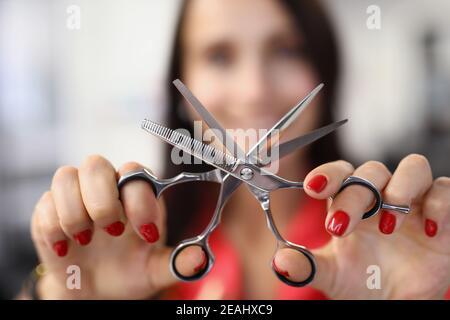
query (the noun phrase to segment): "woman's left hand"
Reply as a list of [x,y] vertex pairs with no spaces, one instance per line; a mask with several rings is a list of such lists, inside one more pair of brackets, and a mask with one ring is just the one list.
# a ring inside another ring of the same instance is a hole
[[[306,191],[309,196],[318,199],[326,199],[337,193],[343,181],[350,175],[360,177],[370,181],[382,192],[383,202],[396,205],[408,205],[412,208],[409,214],[387,211],[382,211],[377,215],[365,220],[360,217],[373,205],[374,197],[370,190],[360,186],[350,186],[337,195],[330,204],[325,224],[327,231],[333,235],[332,239],[325,247],[313,251],[317,261],[317,273],[312,285],[335,299],[357,298],[394,299],[428,299],[443,298],[450,285],[450,177],[441,177],[433,180],[429,163],[424,156],[413,154],[402,159],[393,175],[381,162],[369,161],[355,170],[352,165],[344,161],[331,162],[320,166],[310,172],[305,179]],[[288,271],[291,277],[301,274],[303,265],[296,263],[279,252],[276,257],[277,266]],[[368,284],[368,279],[376,270],[380,271],[381,288],[372,288]],[[368,267],[377,266],[373,269]]]

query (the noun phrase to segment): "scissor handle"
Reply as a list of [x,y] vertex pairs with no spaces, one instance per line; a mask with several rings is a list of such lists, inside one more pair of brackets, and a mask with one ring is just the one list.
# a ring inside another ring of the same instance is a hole
[[[208,225],[201,234],[195,237],[181,241],[173,251],[170,260],[170,268],[175,277],[183,281],[192,281],[200,279],[210,272],[214,264],[215,258],[209,246],[208,241],[210,235],[219,224],[222,210],[232,193],[238,188],[241,183],[240,181],[231,177],[228,177],[221,186],[219,196],[213,216]],[[178,271],[176,267],[176,258],[181,252],[189,246],[198,246],[202,248],[206,256],[207,260],[206,264],[202,269],[197,271],[193,276],[185,276]],[[219,170],[216,171],[220,174]]]
[[118,183],[118,188],[120,189],[126,184],[132,181],[138,180],[142,180],[150,184],[157,198],[161,193],[164,188],[165,184],[161,183],[161,181],[147,169],[141,169],[139,170],[132,171],[120,177]]
[[287,248],[292,249],[304,255],[307,259],[310,264],[311,269],[311,273],[305,280],[301,281],[294,281],[281,274],[275,269],[272,263],[272,270],[279,280],[291,286],[298,287],[302,287],[307,285],[314,279],[316,272],[317,268],[314,256],[310,251],[303,246],[298,245],[288,241],[284,240],[285,241],[278,241],[277,251],[281,249]]
[[[210,271],[214,263],[214,256],[208,244],[208,237],[211,231],[215,228],[217,221],[214,220],[208,228],[203,233],[196,237],[184,240],[179,243],[172,252],[170,260],[170,269],[177,278],[183,281],[191,281],[200,279]],[[172,186],[180,183],[196,181],[207,181],[220,183],[223,179],[223,177],[220,171],[215,169],[211,171],[196,173],[183,172],[172,178],[168,179],[159,179],[148,170],[144,168],[144,169],[133,171],[126,174],[121,177],[118,182],[118,189],[122,188],[127,183],[136,180],[142,180],[150,184],[157,198],[159,198],[163,191]],[[176,259],[181,252],[191,246],[198,246],[202,248],[207,258],[207,262],[205,267],[194,275],[189,277],[185,276],[178,271],[176,267]],[[221,209],[221,205],[216,211],[216,220],[219,215]]]
[[220,182],[222,178],[218,170],[213,170],[205,172],[195,173],[187,172],[183,172],[172,178],[168,179],[160,179],[158,178],[148,170],[144,168],[139,170],[133,171],[121,176],[118,182],[118,189],[122,188],[126,183],[136,180],[141,180],[145,181],[150,184],[154,192],[156,197],[159,198],[162,192],[168,188],[177,184],[186,182],[199,181],[203,181]]
[[268,192],[263,192],[254,188],[253,187],[252,192],[256,195],[261,206],[264,211],[267,223],[269,229],[275,237],[277,241],[277,247],[275,253],[281,249],[287,248],[292,249],[300,253],[305,256],[310,264],[311,269],[311,273],[305,280],[301,281],[294,281],[279,273],[272,264],[272,269],[276,276],[283,282],[291,286],[298,287],[302,287],[310,283],[314,279],[316,272],[316,264],[315,259],[312,253],[307,249],[305,247],[288,241],[282,236],[277,227],[270,207],[270,196]]
[[342,183],[341,187],[337,193],[337,194],[341,192],[346,188],[352,185],[359,185],[364,187],[368,189],[374,194],[375,202],[371,209],[363,214],[362,219],[367,219],[378,213],[382,209],[387,209],[397,211],[406,214],[410,213],[410,208],[407,206],[401,206],[386,204],[383,202],[381,194],[379,190],[369,181],[360,177],[350,176]]
[[[196,237],[184,240],[179,243],[172,252],[170,259],[170,269],[173,275],[182,281],[193,281],[198,280],[202,278],[207,274],[208,274],[214,264],[215,258],[209,246],[208,241],[208,236],[201,235]],[[203,251],[207,260],[206,263],[201,270],[196,270],[195,274],[191,276],[186,276],[181,273],[177,270],[176,264],[176,260],[178,256],[182,251],[191,246],[199,246]]]

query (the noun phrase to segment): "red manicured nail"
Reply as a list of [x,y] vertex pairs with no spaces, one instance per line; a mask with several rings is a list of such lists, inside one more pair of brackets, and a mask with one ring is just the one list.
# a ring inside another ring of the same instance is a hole
[[207,263],[207,260],[205,252],[202,249],[202,254],[203,258],[202,259],[202,263],[196,267],[194,268],[194,272],[197,273],[205,268]]
[[327,178],[323,175],[316,175],[311,179],[307,185],[307,187],[317,193],[319,193],[322,191],[323,191],[327,184]]
[[92,236],[92,231],[89,229],[87,229],[74,235],[74,237],[78,244],[84,246],[90,243]]
[[153,223],[148,223],[150,224],[145,224],[140,227],[140,232],[141,234],[147,242],[152,243],[156,242],[159,238],[159,232],[157,226]]
[[284,271],[278,268],[278,267],[275,263],[275,259],[273,259],[272,262],[272,266],[275,271],[281,275],[287,277],[289,277],[289,275],[288,271]]
[[396,219],[395,215],[387,211],[383,211],[380,220],[379,225],[379,229],[382,233],[386,234],[390,234],[394,231],[396,224]]
[[117,221],[105,227],[104,230],[108,233],[113,236],[120,236],[123,232],[125,227],[123,223],[121,221]]
[[344,234],[347,227],[348,227],[349,221],[350,220],[348,215],[346,212],[339,210],[341,211],[336,211],[333,216],[330,220],[327,226],[328,231],[337,236],[340,236]]
[[436,235],[437,231],[437,224],[433,220],[427,219],[426,218],[425,225],[425,232],[429,237],[433,237]]
[[60,240],[62,241],[58,241],[53,244],[53,249],[59,257],[63,257],[67,254],[68,250],[68,245],[66,240]]

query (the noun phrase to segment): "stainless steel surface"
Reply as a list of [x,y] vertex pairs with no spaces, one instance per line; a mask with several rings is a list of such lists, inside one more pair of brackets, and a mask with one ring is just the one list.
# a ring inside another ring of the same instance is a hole
[[[324,85],[320,85],[273,126],[262,139],[245,154],[236,143],[191,92],[179,80],[175,80],[174,84],[183,95],[198,112],[210,128],[218,130],[222,135],[224,145],[231,155],[145,118],[141,125],[143,129],[174,146],[217,168],[208,172],[198,173],[182,173],[170,179],[159,179],[145,169],[128,174],[119,180],[119,187],[132,180],[142,179],[151,184],[157,197],[167,188],[180,183],[199,181],[211,181],[221,184],[219,198],[212,218],[208,225],[200,235],[183,241],[178,244],[171,255],[170,268],[174,275],[181,280],[188,281],[200,279],[210,271],[214,263],[214,256],[209,246],[208,241],[210,235],[220,222],[222,209],[243,181],[262,207],[268,227],[273,234],[277,242],[277,250],[287,248],[295,250],[306,257],[310,263],[311,273],[308,278],[300,282],[295,282],[275,272],[280,280],[292,286],[304,286],[313,280],[316,270],[316,265],[313,255],[304,247],[290,242],[283,238],[276,226],[270,207],[270,193],[274,190],[292,188],[303,189],[303,181],[295,182],[284,179],[263,169],[263,163],[254,163],[254,159],[259,159],[259,148],[265,143],[267,138],[276,130],[283,130],[293,122]],[[190,246],[200,246],[208,257],[206,268],[193,276],[187,277],[178,272],[175,261],[180,252]],[[332,132],[348,121],[342,120],[275,146],[279,148],[279,158],[283,157],[304,146]],[[375,205],[361,217],[365,219],[377,213],[383,208],[387,208],[408,214],[409,208],[405,206],[400,206],[383,203],[380,191],[369,181],[358,177],[349,177],[343,182],[339,192],[352,185],[359,185],[369,189],[376,199]]]

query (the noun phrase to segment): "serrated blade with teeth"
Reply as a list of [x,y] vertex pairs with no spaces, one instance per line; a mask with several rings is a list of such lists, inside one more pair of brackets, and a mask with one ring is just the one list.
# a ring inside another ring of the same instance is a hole
[[163,126],[148,119],[144,119],[141,124],[141,128],[165,141],[170,144],[219,169],[221,169],[233,175],[233,171],[238,161],[237,159],[228,154],[209,145],[203,143],[195,139]]

